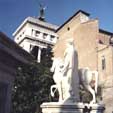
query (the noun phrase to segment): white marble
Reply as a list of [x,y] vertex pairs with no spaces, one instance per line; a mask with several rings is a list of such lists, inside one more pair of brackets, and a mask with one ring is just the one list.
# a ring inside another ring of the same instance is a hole
[[[64,56],[63,63],[61,63],[61,59],[59,58],[57,58],[57,62],[56,63],[57,65],[55,69],[53,70],[54,65],[56,60],[54,59],[52,68],[50,69],[55,72],[54,73],[53,77],[55,78],[53,78],[58,88],[59,96],[59,101],[73,102],[77,101],[75,102],[79,101],[79,84],[78,69],[78,62],[77,53],[74,47],[73,39],[68,39],[66,45],[67,45],[66,49],[64,53]],[[51,90],[53,86],[54,87],[53,85],[51,88]],[[56,78],[58,79],[55,79]]]
[[[98,83],[98,72],[96,71],[92,71],[88,68],[83,68],[85,69],[80,69],[79,77],[81,78],[79,78],[82,84],[85,88],[86,89],[91,93],[93,98],[92,99],[90,102],[91,104],[96,103],[96,98]],[[93,90],[91,83],[94,82],[93,85],[94,85],[94,89]],[[94,80],[92,79],[95,78]]]
[[63,67],[63,60],[60,58],[53,58],[53,62],[52,66],[50,70],[52,71],[50,72],[54,72],[53,77],[53,79],[56,84],[51,86],[51,96],[54,97],[54,94],[56,91],[57,90],[53,91],[53,89],[57,89],[59,94],[59,102],[63,101],[63,97],[62,84],[63,80],[62,82],[63,78],[63,72],[62,74],[61,70]]
[[[52,46],[57,42],[58,36],[55,31],[57,31],[55,30],[59,27],[58,26],[48,23],[49,22],[39,20],[38,18],[29,17],[27,18],[26,18],[13,34],[14,37],[14,41],[25,50],[30,53],[30,49],[31,45],[34,45],[35,43],[35,46],[39,47],[41,46],[43,48],[47,48],[49,44],[50,45]],[[39,53],[37,61],[38,62],[40,63],[40,58],[41,60],[40,56],[41,57],[40,51],[39,49]]]
[[39,47],[38,51],[37,62],[40,63],[41,59],[41,49],[43,48]]
[[75,102],[79,101],[79,84],[78,69],[78,58],[77,53],[74,46],[74,42],[73,39],[68,39],[66,42],[66,49],[64,53],[64,66],[62,70],[64,78],[62,83],[63,87],[63,96],[64,100],[67,100],[73,98],[72,101],[77,101]]
[[103,104],[94,104],[92,105],[88,104],[84,103],[86,104],[80,103],[69,103],[55,102],[52,102],[48,103],[44,103],[41,105],[42,111],[44,113],[104,113],[105,108]]

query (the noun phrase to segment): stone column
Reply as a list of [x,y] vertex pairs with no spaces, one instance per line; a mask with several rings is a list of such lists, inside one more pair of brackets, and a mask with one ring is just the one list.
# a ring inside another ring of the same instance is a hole
[[26,41],[22,44],[25,46],[22,48],[28,52],[30,52],[30,43]]
[[30,45],[30,50],[29,50],[31,54],[31,50],[32,51],[34,46],[32,45]]
[[32,31],[32,36],[35,37],[35,32],[37,31],[33,30]]
[[38,38],[43,39],[43,33],[40,33]]
[[41,59],[41,49],[43,48],[39,47],[38,51],[37,62],[40,63]]

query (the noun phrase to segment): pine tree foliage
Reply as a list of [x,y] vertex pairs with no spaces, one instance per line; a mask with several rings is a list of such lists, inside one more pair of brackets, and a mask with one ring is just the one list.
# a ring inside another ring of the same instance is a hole
[[40,103],[41,105],[43,101],[44,102],[51,101],[50,92],[50,87],[54,82],[53,83],[52,73],[50,72],[50,68],[52,64],[51,57],[52,59],[52,54],[51,49],[49,46],[47,50],[42,52],[42,58],[41,63],[37,63],[35,62],[31,64],[33,65],[27,66],[22,66],[18,68],[16,78],[15,76],[14,86],[12,90],[12,109],[11,113],[35,113],[37,110],[37,113],[41,112],[40,111]]

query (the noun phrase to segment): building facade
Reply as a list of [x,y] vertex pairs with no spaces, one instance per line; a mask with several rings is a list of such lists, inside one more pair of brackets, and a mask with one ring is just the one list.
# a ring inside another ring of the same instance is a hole
[[38,47],[37,52],[37,61],[40,62],[41,51],[43,48],[47,48],[48,45],[55,45],[53,49],[54,53],[54,57],[62,57],[63,59],[63,54],[66,47],[65,44],[67,39],[69,38],[73,38],[76,49],[78,53],[78,69],[88,67],[92,70],[97,70],[99,74],[99,85],[101,86],[102,90],[102,95],[101,93],[102,100],[105,104],[106,108],[106,113],[112,113],[113,111],[113,96],[112,92],[113,88],[113,33],[103,30],[99,28],[99,20],[97,19],[91,19],[89,14],[88,13],[81,10],[80,10],[76,13],[65,22],[59,27],[55,25],[50,24],[46,22],[36,18],[28,17],[19,27],[14,33],[13,35],[16,42],[23,48],[30,53],[31,51],[37,47]]
[[58,26],[48,23],[43,19],[41,17],[37,18],[30,17],[26,18],[13,34],[13,35],[15,42],[25,50],[28,52],[33,54],[39,63],[41,60],[41,52],[49,46],[53,46],[56,42],[58,38],[58,36],[55,32],[58,27]]
[[[99,20],[97,19],[91,19],[89,14],[85,12],[80,10],[71,17],[63,24],[57,29],[56,33],[58,34],[59,38],[59,39],[54,48],[54,56],[56,57],[60,57],[61,55],[63,59],[63,54],[66,47],[65,44],[67,39],[69,38],[73,38],[74,40],[75,47],[78,53],[78,69],[88,67],[92,70],[97,70],[99,74],[99,85],[101,86],[102,90],[101,97],[102,95],[102,100],[105,104],[106,109],[106,113],[112,113],[113,111],[113,96],[112,92],[113,88],[113,44],[113,33],[103,30],[99,28]],[[63,48],[59,50],[59,47],[61,47]],[[63,42],[64,44],[61,43]]]

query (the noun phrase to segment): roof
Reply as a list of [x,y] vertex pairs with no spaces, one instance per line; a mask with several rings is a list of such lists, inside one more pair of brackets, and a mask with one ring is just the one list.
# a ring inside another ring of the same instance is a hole
[[33,62],[33,57],[28,53],[20,47],[12,40],[5,35],[4,33],[0,32],[0,51],[4,51],[6,53],[10,56],[11,56],[18,61],[22,63],[27,64],[31,63],[32,60]]
[[58,31],[66,24],[74,17],[78,14],[81,13],[85,14],[86,16],[90,16],[90,14],[82,10],[79,10],[73,15],[65,22],[55,31],[57,32]]
[[113,36],[113,33],[102,29],[99,29],[99,32],[102,33]]
[[45,27],[46,28],[48,28],[52,30],[56,31],[56,28],[57,30],[59,26],[52,24],[49,23],[44,21],[39,20],[38,18],[29,17],[25,19],[22,23],[13,34],[14,37],[22,28],[27,22],[30,23],[34,24]]

